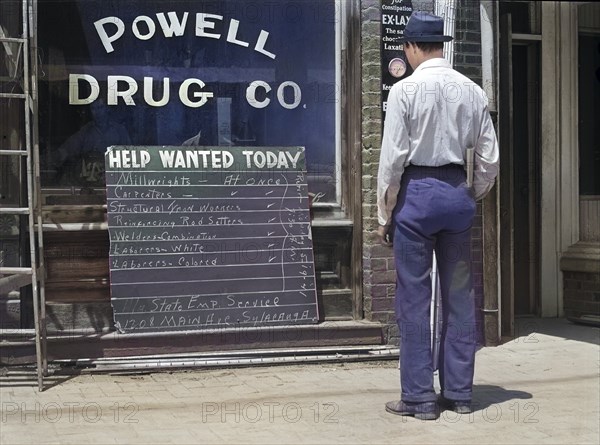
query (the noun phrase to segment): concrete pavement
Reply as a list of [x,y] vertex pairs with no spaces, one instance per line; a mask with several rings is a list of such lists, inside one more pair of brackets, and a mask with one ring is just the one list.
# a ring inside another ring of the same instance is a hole
[[35,443],[43,444],[116,443],[416,443],[451,443],[470,444],[503,443],[596,444],[600,442],[600,356],[598,328],[576,325],[561,319],[530,319],[519,322],[516,339],[495,348],[485,348],[477,352],[474,395],[475,412],[467,416],[445,411],[437,421],[424,421],[391,415],[384,411],[385,402],[399,397],[399,376],[396,360],[308,365],[238,368],[146,373],[133,375],[95,374],[49,377],[54,385],[39,394],[33,372],[14,368],[4,369],[0,381],[0,444]]

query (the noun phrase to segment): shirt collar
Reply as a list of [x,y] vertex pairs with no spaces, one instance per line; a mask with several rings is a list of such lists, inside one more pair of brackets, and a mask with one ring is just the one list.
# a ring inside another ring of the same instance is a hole
[[449,62],[444,58],[433,58],[428,60],[421,63],[414,71],[415,73],[423,69],[435,67],[440,67],[451,68],[451,66]]

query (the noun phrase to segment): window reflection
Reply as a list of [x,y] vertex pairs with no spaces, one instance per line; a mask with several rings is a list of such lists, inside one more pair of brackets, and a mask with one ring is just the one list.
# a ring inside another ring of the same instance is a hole
[[119,0],[112,1],[76,0],[61,2],[61,9],[51,0],[39,0],[39,42],[42,60],[40,84],[40,137],[44,186],[103,187],[103,153],[109,145],[305,146],[310,189],[323,202],[336,202],[336,103],[339,99],[339,88],[336,84],[336,2],[311,0],[223,1],[180,1],[167,4],[163,1]]

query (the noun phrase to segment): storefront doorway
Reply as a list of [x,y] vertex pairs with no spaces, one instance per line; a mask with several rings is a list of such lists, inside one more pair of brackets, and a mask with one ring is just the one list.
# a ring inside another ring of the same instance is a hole
[[538,14],[537,7],[531,2],[501,2],[500,7],[500,127],[499,136],[501,151],[500,204],[501,336],[510,337],[515,336],[514,325],[515,317],[539,316],[539,257],[540,157],[540,50],[541,36],[536,26]]

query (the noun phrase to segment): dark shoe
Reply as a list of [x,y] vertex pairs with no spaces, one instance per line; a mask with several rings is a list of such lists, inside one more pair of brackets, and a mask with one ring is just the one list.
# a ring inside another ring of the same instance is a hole
[[413,416],[418,419],[423,420],[436,420],[439,416],[439,411],[436,402],[404,402],[401,400],[386,402],[386,411],[401,416]]
[[441,408],[453,411],[460,414],[468,414],[472,412],[471,401],[459,401],[447,399],[442,396],[438,397],[438,403]]

